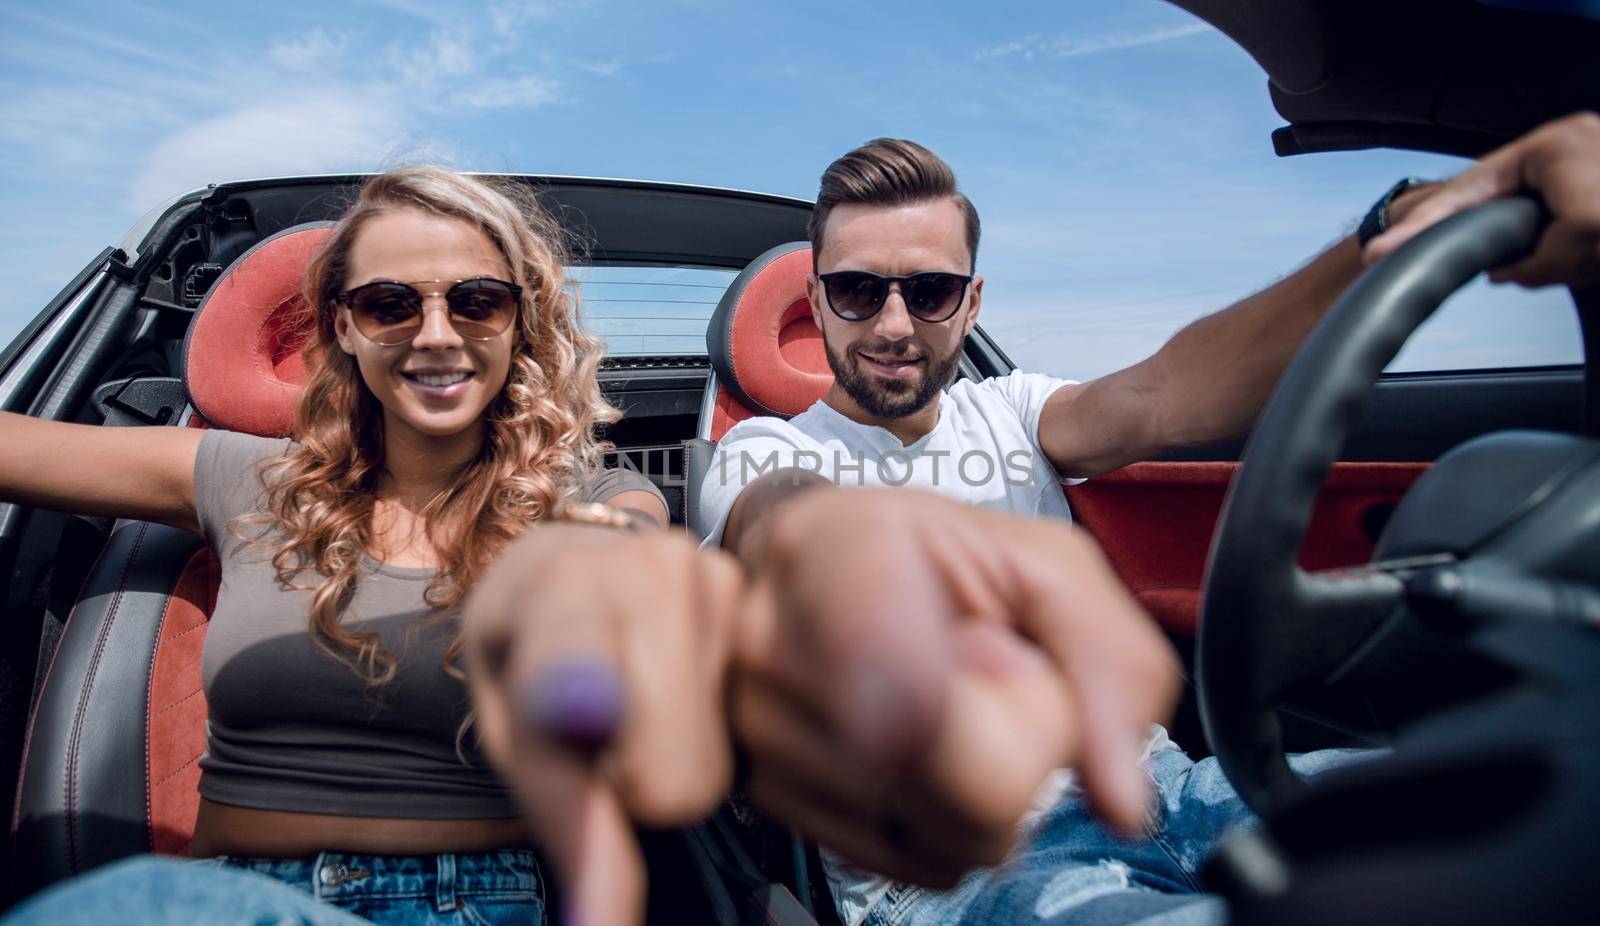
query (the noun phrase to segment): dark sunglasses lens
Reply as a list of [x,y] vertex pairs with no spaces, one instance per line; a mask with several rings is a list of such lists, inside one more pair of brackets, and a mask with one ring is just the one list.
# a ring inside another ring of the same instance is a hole
[[395,344],[410,340],[421,327],[422,320],[420,295],[410,287],[401,284],[377,283],[358,288],[349,295],[348,302],[354,322],[363,335],[380,344]]
[[921,319],[935,321],[943,320],[954,312],[964,292],[965,282],[958,274],[931,272],[914,275],[902,284],[902,290],[909,313]]
[[870,318],[881,308],[887,294],[887,284],[877,277],[863,273],[844,272],[829,275],[825,283],[830,304],[837,315],[848,320],[859,320]]
[[509,328],[515,318],[517,306],[516,290],[505,282],[489,279],[462,281],[451,288],[447,297],[452,323],[458,332],[466,337],[485,339],[494,337]]

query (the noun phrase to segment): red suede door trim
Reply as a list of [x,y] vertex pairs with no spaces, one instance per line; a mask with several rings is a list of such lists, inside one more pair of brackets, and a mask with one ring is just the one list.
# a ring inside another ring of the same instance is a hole
[[159,629],[150,678],[147,754],[148,809],[153,852],[180,855],[191,841],[199,803],[199,759],[205,751],[207,704],[202,688],[201,659],[205,635],[220,579],[218,564],[207,549],[192,557],[174,587]]
[[[1077,522],[1096,538],[1128,588],[1165,629],[1188,636],[1197,633],[1201,586],[1207,554],[1225,496],[1238,464],[1229,462],[1154,462],[1137,464],[1065,489]],[[1322,569],[1368,562],[1373,551],[1362,522],[1378,506],[1395,504],[1428,463],[1336,463],[1319,497],[1299,559],[1305,569]]]

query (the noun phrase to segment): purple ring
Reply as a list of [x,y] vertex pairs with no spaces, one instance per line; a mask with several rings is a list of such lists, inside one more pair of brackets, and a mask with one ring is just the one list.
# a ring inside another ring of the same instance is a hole
[[532,728],[568,745],[597,750],[611,740],[621,726],[625,705],[623,685],[615,669],[607,663],[591,658],[570,658],[546,667],[523,685],[520,698],[523,717]]

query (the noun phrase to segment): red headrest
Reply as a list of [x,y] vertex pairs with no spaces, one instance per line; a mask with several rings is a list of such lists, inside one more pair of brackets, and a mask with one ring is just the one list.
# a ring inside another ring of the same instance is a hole
[[708,356],[721,385],[740,402],[759,414],[788,417],[805,410],[823,395],[834,381],[824,351],[822,336],[811,316],[804,283],[812,268],[810,246],[804,242],[780,245],[755,258],[736,278],[721,299],[707,329]]
[[233,262],[207,294],[192,323],[184,345],[184,376],[190,399],[201,415],[214,426],[264,436],[289,436],[293,430],[296,406],[307,374],[299,352],[308,332],[298,325],[306,319],[301,291],[304,271],[316,250],[327,240],[333,223],[323,222],[290,227],[263,240]]

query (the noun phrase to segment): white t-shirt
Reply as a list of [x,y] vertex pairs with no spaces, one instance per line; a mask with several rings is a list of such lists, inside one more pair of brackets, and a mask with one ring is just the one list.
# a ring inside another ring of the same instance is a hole
[[[903,445],[890,431],[850,420],[821,401],[788,421],[773,417],[752,418],[734,425],[719,443],[700,495],[702,522],[712,526],[705,545],[719,545],[728,514],[741,491],[764,473],[791,467],[810,469],[841,486],[912,485],[968,502],[1023,515],[1071,518],[1060,478],[1040,447],[1037,427],[1048,396],[1072,382],[1040,374],[1014,373],[978,382],[959,381],[941,395],[939,420],[932,431],[911,445]],[[848,926],[857,925],[891,886],[889,879],[857,868],[825,849],[821,853],[841,920]],[[1057,770],[1042,786],[1023,830],[1040,814],[1076,791],[1070,770]]]
[[1039,374],[1016,373],[979,382],[959,381],[940,396],[940,416],[932,431],[908,446],[884,428],[854,422],[821,401],[789,420],[763,416],[736,423],[719,443],[699,495],[702,523],[712,525],[706,544],[720,545],[726,518],[741,491],[764,473],[791,467],[813,470],[839,486],[911,486],[931,490],[955,499],[1023,515],[1071,518],[1060,478],[1040,447],[1037,428],[1046,399],[1069,381]]

